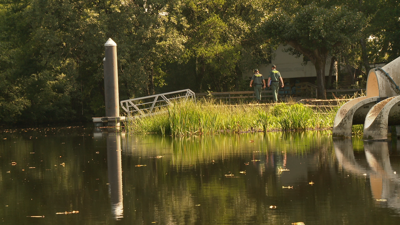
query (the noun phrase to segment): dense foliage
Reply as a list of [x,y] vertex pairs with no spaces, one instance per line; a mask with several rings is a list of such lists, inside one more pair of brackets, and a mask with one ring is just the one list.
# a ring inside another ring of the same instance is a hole
[[[390,61],[398,56],[400,51],[398,11],[400,7],[397,0],[347,1],[339,0],[329,1],[289,0],[211,0],[205,1],[183,0],[126,0],[122,1],[30,0],[0,0],[0,114],[0,124],[15,124],[87,121],[93,116],[104,116],[103,70],[104,44],[110,37],[118,44],[118,53],[120,100],[154,93],[189,88],[197,92],[243,90],[248,84],[242,79],[245,72],[271,60],[271,51],[279,44],[287,44],[293,48],[293,53],[306,56],[315,66],[318,71],[325,71],[320,68],[328,54],[342,58],[345,63],[366,72],[370,64]],[[324,77],[322,72],[318,75],[319,97],[324,99]]]

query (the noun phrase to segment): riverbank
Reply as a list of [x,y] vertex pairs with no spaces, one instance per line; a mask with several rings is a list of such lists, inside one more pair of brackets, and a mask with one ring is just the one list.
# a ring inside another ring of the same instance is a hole
[[268,132],[271,131],[294,131],[317,130],[328,130],[332,128],[334,119],[337,111],[342,104],[324,106],[316,107],[294,102],[290,103],[268,104],[247,104],[229,105],[211,100],[201,100],[196,102],[188,101],[179,102],[169,107],[164,113],[152,116],[127,121],[125,125],[125,130],[130,133],[156,133],[164,135],[180,136],[201,135],[224,133]]

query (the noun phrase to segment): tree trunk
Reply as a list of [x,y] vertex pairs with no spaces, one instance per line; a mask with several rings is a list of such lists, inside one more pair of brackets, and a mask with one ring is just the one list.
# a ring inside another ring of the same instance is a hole
[[326,86],[328,87],[326,88],[331,88],[333,86],[332,83],[332,78],[333,72],[335,68],[336,57],[334,56],[332,56],[331,61],[329,72],[328,81]]
[[202,90],[202,84],[204,73],[205,67],[202,59],[196,57],[196,72],[195,76],[196,82],[196,86],[197,92],[201,92]]
[[368,59],[366,46],[365,39],[361,38],[360,42],[362,50],[362,58],[363,66],[365,67],[367,76],[368,76],[370,69],[369,61]]
[[317,56],[315,59],[315,63],[314,63],[316,71],[317,77],[317,98],[320,99],[324,99],[328,98],[326,97],[325,78],[325,69],[326,57],[322,56]]
[[[236,77],[235,82],[235,89],[236,91],[240,91],[240,87],[241,89],[240,83],[242,82],[243,78],[242,72],[241,71],[238,65],[236,65],[235,68]],[[265,79],[265,76],[264,77]]]
[[149,73],[148,82],[148,95],[153,95],[154,93],[154,83],[153,72],[154,71],[150,70],[147,72]]
[[312,51],[305,49],[298,43],[294,41],[289,41],[287,43],[307,57],[312,61],[315,67],[317,76],[317,98],[320,99],[326,99],[325,76],[325,67],[327,56],[329,52],[325,49],[316,49]]
[[345,57],[345,64],[346,64],[345,66],[348,74],[351,79],[351,85],[354,85],[356,80],[355,70],[351,65],[350,67],[348,59],[349,58]]

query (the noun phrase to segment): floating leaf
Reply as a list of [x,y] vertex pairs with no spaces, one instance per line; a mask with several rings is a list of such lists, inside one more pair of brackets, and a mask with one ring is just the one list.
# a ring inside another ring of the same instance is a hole
[[64,212],[56,212],[57,215],[62,215],[73,214],[77,214],[80,212],[78,211],[69,211],[71,212],[66,211]]
[[135,165],[135,167],[144,167],[148,165],[146,165]]
[[293,189],[293,186],[282,186],[282,189]]
[[290,170],[291,169],[283,168],[279,168],[278,171],[281,172],[289,172]]
[[41,216],[27,216],[25,217],[34,218],[45,218],[45,216],[43,215]]

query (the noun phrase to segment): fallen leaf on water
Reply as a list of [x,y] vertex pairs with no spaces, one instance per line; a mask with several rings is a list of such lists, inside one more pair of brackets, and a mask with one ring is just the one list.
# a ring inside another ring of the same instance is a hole
[[293,189],[293,186],[282,186],[283,189]]
[[240,171],[241,174],[246,174],[246,171]]
[[254,159],[256,160],[250,160],[253,162],[259,162],[261,160],[258,159]]
[[135,165],[135,167],[144,167],[148,165],[146,165]]
[[37,167],[29,167],[29,169],[35,169]]
[[274,205],[270,205],[269,208],[272,209],[276,209],[278,207]]
[[199,207],[200,205],[201,204],[196,204],[195,206]]
[[305,223],[303,222],[294,222],[296,223],[292,223],[292,225],[305,225]]
[[80,212],[78,211],[69,211],[71,212],[66,211],[64,212],[56,212],[57,215],[62,215],[73,214],[77,214]]
[[36,218],[44,218],[46,216],[42,215],[44,216],[27,216],[25,217]]
[[279,170],[278,168],[279,172],[289,172],[290,170],[286,168],[279,168]]
[[156,156],[155,158],[159,159],[163,157],[164,156]]
[[250,140],[250,143],[253,143],[254,141],[255,140]]
[[228,174],[225,174],[225,177],[234,177],[234,174],[230,174],[232,173]]
[[11,162],[12,167],[13,166],[17,165],[17,163],[15,162]]
[[65,167],[65,162],[64,162],[60,164],[61,166]]
[[308,183],[310,184],[308,185],[312,185],[311,186],[315,183],[312,181]]
[[30,154],[35,154],[35,152],[30,152]]
[[10,171],[5,172],[8,173],[10,173]]
[[381,202],[386,202],[388,200],[386,199],[376,199],[376,201]]
[[7,140],[7,138],[3,138],[3,140]]
[[247,162],[243,164],[247,165],[245,166],[249,165],[249,162]]

